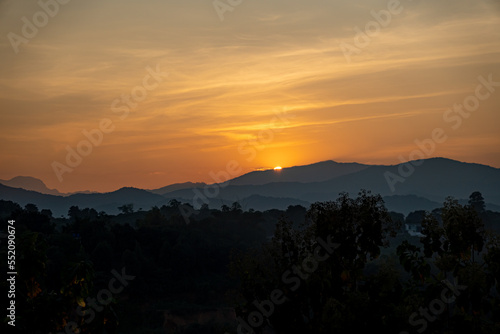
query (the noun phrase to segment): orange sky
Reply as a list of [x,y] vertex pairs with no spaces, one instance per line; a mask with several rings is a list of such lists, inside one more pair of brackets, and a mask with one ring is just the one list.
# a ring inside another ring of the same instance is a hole
[[[325,160],[366,163],[397,164],[417,148],[415,141],[431,138],[433,129],[441,127],[448,137],[427,157],[438,156],[500,167],[500,86],[493,92],[455,129],[443,117],[448,109],[474,95],[481,76],[500,83],[500,4],[492,0],[402,1],[385,25],[377,24],[371,13],[388,10],[391,1],[302,1],[296,0],[244,1],[219,16],[211,1],[127,0],[76,0],[50,7],[53,17],[43,14],[37,2],[0,0],[0,86],[0,180],[22,175],[38,177],[50,187],[65,192],[81,190],[111,191],[126,186],[157,188],[176,182],[195,181],[214,182],[209,174],[226,170],[230,160],[237,164],[238,175],[256,169],[307,164]],[[92,151],[72,168],[66,163],[67,147],[86,149],[84,131],[99,129],[100,123],[107,119],[111,122],[98,145],[90,146]],[[355,44],[356,31],[365,31],[366,25],[380,29],[373,33],[366,44]],[[22,30],[26,20],[33,24],[34,15],[40,26],[27,39]],[[357,46],[357,52],[345,57],[341,45]],[[136,94],[128,106],[119,99],[132,93]],[[56,176],[54,164],[69,168]],[[156,78],[147,76],[157,68],[164,74]],[[482,95],[490,92],[483,86]]]

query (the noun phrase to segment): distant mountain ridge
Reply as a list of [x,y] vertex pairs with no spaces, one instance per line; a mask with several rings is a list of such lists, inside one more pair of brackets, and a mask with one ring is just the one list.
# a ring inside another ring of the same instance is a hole
[[21,189],[36,191],[43,194],[56,195],[64,195],[55,189],[49,189],[42,180],[33,177],[25,176],[17,176],[9,180],[0,180],[0,184],[11,187],[16,188],[23,188]]
[[187,182],[183,183],[178,183],[169,185],[161,188],[149,190],[149,191],[153,193],[162,195],[171,192],[178,190],[193,188],[198,187],[202,187],[206,185],[206,183],[200,182],[196,183],[190,182]]
[[[256,194],[261,196],[278,198],[283,197],[293,198],[308,202],[325,201],[335,199],[342,192],[347,192],[354,196],[362,189],[369,190],[384,197],[413,195],[428,201],[424,206],[429,206],[431,202],[442,204],[448,195],[460,199],[467,199],[472,192],[480,191],[487,202],[496,205],[500,205],[500,169],[484,165],[465,163],[454,160],[442,158],[433,158],[420,161],[414,161],[415,165],[413,172],[395,185],[393,192],[386,177],[389,173],[398,176],[403,168],[408,166],[412,162],[395,165],[363,165],[368,167],[347,173],[345,169],[343,174],[328,180],[319,182],[284,182],[280,180],[280,173],[286,173],[287,167],[280,171],[266,170],[267,174],[253,173],[255,184],[247,185],[238,185],[231,181],[221,185],[215,198],[205,196],[212,201],[219,198],[227,200],[232,199],[236,200]],[[183,198],[193,198],[195,192],[202,193],[205,190],[201,187],[192,189],[184,189],[171,192],[164,195]],[[393,208],[401,207],[396,200],[392,200]],[[256,181],[255,176],[264,176]],[[307,171],[307,166],[303,166],[303,171]],[[244,175],[237,179],[245,179]],[[274,180],[269,175],[274,175]]]
[[355,163],[339,163],[331,160],[302,166],[297,166],[275,170],[254,171],[235,178],[227,182],[233,185],[261,185],[276,182],[298,182],[305,183],[326,181],[341,176],[351,174],[370,167],[366,165]]
[[87,194],[83,193],[79,193],[67,196],[48,195],[33,191],[19,188],[14,188],[3,185],[0,185],[0,199],[13,201],[23,206],[29,203],[36,204],[40,210],[44,208],[52,210],[55,217],[66,215],[71,206],[77,206],[81,208],[95,208],[98,212],[104,211],[110,214],[116,214],[119,212],[118,207],[130,203],[134,204],[134,210],[141,208],[148,209],[156,205],[160,206],[169,202],[165,197],[140,189],[127,187],[108,193],[93,193]]
[[[287,205],[305,205],[318,201],[335,200],[341,192],[347,192],[354,196],[363,188],[383,196],[389,209],[404,213],[416,210],[431,210],[441,205],[446,197],[450,196],[465,201],[472,192],[480,191],[491,209],[500,208],[500,169],[484,165],[468,163],[442,158],[433,158],[395,165],[366,165],[355,163],[338,163],[331,160],[309,165],[284,168],[278,171],[272,170],[251,172],[240,176],[221,184],[209,185],[212,189],[217,188],[216,196],[211,196],[214,192],[207,192],[207,184],[189,182],[171,185],[151,190],[124,188],[109,193],[69,194],[51,192],[42,181],[32,178],[20,178],[10,183],[19,186],[27,186],[28,190],[0,184],[0,199],[11,200],[22,205],[33,203],[42,208],[51,209],[57,215],[66,214],[70,206],[90,207],[113,214],[118,212],[117,207],[124,204],[133,203],[135,209],[148,209],[155,205],[162,205],[173,199],[199,207],[204,201],[214,208],[224,204],[228,205],[237,201],[247,209],[266,210],[273,206],[286,209]],[[399,181],[390,186],[386,175],[400,176]],[[412,173],[402,172],[411,165],[415,165]],[[195,201],[196,194],[203,196]]]

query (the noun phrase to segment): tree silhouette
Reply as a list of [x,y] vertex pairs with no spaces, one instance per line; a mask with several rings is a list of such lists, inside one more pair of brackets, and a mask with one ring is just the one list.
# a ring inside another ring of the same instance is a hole
[[117,208],[124,214],[129,214],[134,212],[133,205],[134,207],[133,203],[129,203],[131,204],[125,204]]
[[474,191],[469,197],[469,205],[480,215],[484,213],[485,211],[485,204],[484,199],[481,193],[477,191]]
[[[368,261],[377,258],[380,254],[380,249],[400,227],[392,222],[381,198],[362,190],[356,199],[343,192],[338,199],[332,202],[314,203],[308,213],[308,221],[299,228],[294,228],[292,222],[283,219],[278,223],[272,242],[256,257],[247,257],[233,263],[235,271],[241,273],[242,285],[240,291],[245,302],[240,307],[239,314],[249,325],[253,321],[251,317],[257,304],[262,301],[269,300],[271,292],[276,289],[283,291],[287,303],[274,307],[268,323],[278,333],[298,332],[311,333],[329,333],[338,329],[340,322],[325,321],[337,313],[340,319],[361,319],[367,311],[367,307],[363,300],[368,296],[359,290],[359,284],[363,276],[362,271]],[[355,320],[352,326],[351,331],[369,330],[368,320],[362,321]],[[315,259],[314,254],[322,254],[322,261]]]

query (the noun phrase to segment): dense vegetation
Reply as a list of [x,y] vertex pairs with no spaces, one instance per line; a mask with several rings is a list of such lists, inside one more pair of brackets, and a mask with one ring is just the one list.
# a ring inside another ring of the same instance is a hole
[[[54,218],[49,210],[40,210],[32,204],[23,208],[12,202],[0,200],[0,217],[2,221],[1,258],[7,260],[6,243],[7,220],[16,220],[16,330],[21,333],[348,333],[360,333],[377,330],[387,333],[500,333],[500,239],[495,231],[500,225],[499,214],[485,210],[481,194],[473,192],[466,206],[449,197],[440,209],[429,213],[415,212],[407,216],[386,211],[381,197],[362,191],[355,199],[343,193],[335,201],[313,204],[309,209],[293,205],[285,211],[243,211],[238,202],[217,210],[204,205],[198,212],[173,199],[168,206],[136,211],[131,204],[120,207],[122,214],[114,216],[88,208],[70,207],[67,218]],[[422,237],[410,237],[402,227],[403,223],[418,224]],[[2,280],[2,291],[8,291],[7,281]],[[2,260],[2,271],[7,272],[6,261]]]

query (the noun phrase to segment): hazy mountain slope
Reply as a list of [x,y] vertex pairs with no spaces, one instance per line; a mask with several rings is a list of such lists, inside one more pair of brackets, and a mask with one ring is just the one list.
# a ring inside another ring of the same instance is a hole
[[387,196],[383,197],[384,202],[386,207],[389,211],[393,211],[405,214],[405,216],[414,211],[421,210],[431,211],[437,208],[442,207],[442,203],[431,201],[425,198],[413,195],[396,195],[392,196]]
[[286,168],[279,171],[272,170],[258,171],[251,172],[235,178],[228,182],[232,185],[261,185],[276,182],[299,182],[304,183],[324,181],[341,176],[357,172],[369,167],[369,166],[356,163],[340,163],[332,161],[325,161],[309,165]]
[[201,182],[197,183],[190,182],[186,182],[184,183],[180,183],[172,184],[161,188],[149,190],[147,190],[155,194],[165,195],[171,192],[179,190],[186,189],[201,187],[205,186],[207,184]]
[[417,195],[441,203],[448,195],[457,198],[468,198],[473,191],[480,191],[487,202],[500,204],[500,169],[478,164],[471,164],[443,158],[426,159],[420,166],[415,167],[414,172],[401,182],[394,183],[394,193],[388,183],[385,176],[388,171],[398,176],[398,170],[402,170],[402,165],[390,166],[374,166],[358,173],[328,181],[325,186],[337,189],[346,189],[352,191],[361,188],[369,189],[384,196],[397,195]]
[[135,211],[140,208],[148,210],[153,206],[160,206],[168,202],[166,198],[160,195],[150,193],[149,191],[135,188],[125,187],[113,192],[92,194],[77,194],[66,197],[66,205],[69,207],[73,205],[77,205],[81,208],[87,207],[96,209],[98,211],[104,211],[110,214],[115,214],[120,211],[116,207],[126,204],[133,203]]
[[259,185],[233,185],[232,181],[221,186],[211,185],[212,191],[205,191],[201,188],[196,189],[185,189],[173,192],[168,195],[194,199],[200,204],[200,197],[195,197],[195,193],[202,194],[207,197],[216,192],[218,197],[229,199],[245,198],[255,194],[272,197],[291,197],[310,202],[331,200],[337,198],[340,192],[348,192],[354,196],[362,189],[366,189],[383,196],[404,195],[415,195],[426,198],[435,202],[442,203],[447,196],[452,196],[458,198],[467,198],[474,191],[481,191],[487,203],[500,204],[500,169],[482,165],[464,163],[447,159],[438,158],[425,160],[420,166],[415,167],[413,173],[400,182],[394,184],[393,192],[386,179],[386,173],[390,173],[394,176],[399,174],[397,169],[402,169],[402,165],[388,166],[371,166],[360,171],[337,177],[327,181],[306,183],[292,182],[277,182]]
[[255,210],[263,211],[272,209],[276,209],[285,210],[291,205],[300,205],[309,208],[311,203],[293,198],[286,198],[266,197],[258,195],[253,195],[248,197],[241,200],[240,203],[243,209],[247,210],[251,208]]
[[32,191],[0,185],[0,199],[9,200],[17,203],[23,206],[29,203],[37,205],[39,209],[48,209],[52,210],[54,216],[66,215],[71,206],[78,206],[81,208],[93,208],[99,211],[104,211],[110,214],[116,214],[120,211],[117,208],[122,205],[132,203],[135,209],[143,208],[148,209],[155,205],[162,205],[168,202],[166,198],[160,195],[153,194],[145,190],[130,188],[123,188],[113,192],[107,193],[79,194],[64,197],[44,194]]
[[10,187],[0,184],[0,199],[13,201],[24,207],[26,204],[31,203],[36,204],[40,210],[43,209],[52,209],[54,216],[59,216],[67,213],[67,208],[65,212],[61,211],[64,207],[64,197],[39,193],[39,192],[27,190],[19,188]]
[[10,187],[17,188],[22,188],[22,189],[35,191],[43,194],[58,195],[64,195],[55,189],[50,189],[46,186],[42,180],[33,177],[23,176],[18,176],[8,180],[0,180],[0,184]]

